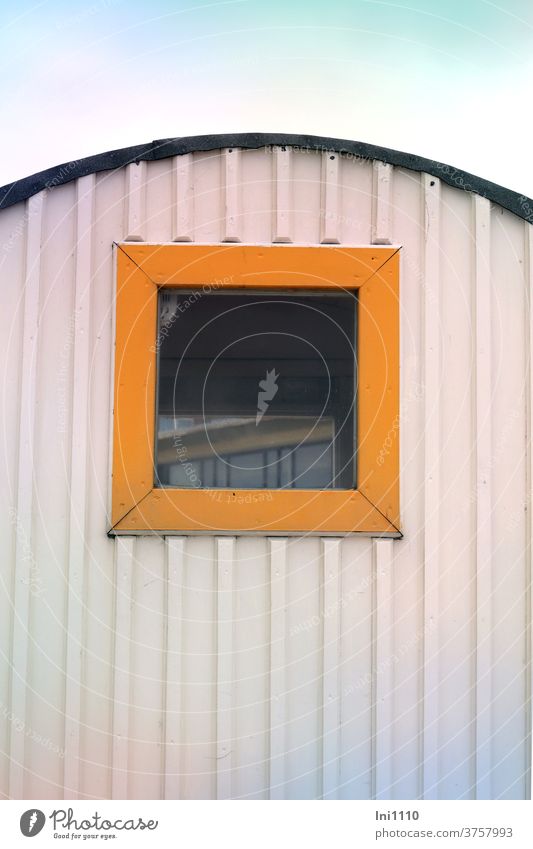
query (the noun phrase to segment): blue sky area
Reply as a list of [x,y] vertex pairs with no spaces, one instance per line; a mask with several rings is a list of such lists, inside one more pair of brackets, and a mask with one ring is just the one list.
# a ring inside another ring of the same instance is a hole
[[0,1],[0,92],[3,116],[1,137],[0,185],[61,162],[162,137],[234,131],[277,131],[337,136],[393,147],[443,161],[533,196],[533,170],[531,166],[531,108],[533,85],[533,2],[529,0],[408,0],[404,3],[373,0],[314,2],[227,0],[212,3],[108,0],[80,3],[51,0],[36,3]]

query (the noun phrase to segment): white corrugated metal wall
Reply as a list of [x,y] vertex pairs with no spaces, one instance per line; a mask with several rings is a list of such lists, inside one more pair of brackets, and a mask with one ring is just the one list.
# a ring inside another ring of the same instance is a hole
[[[531,537],[530,362],[531,341],[532,227],[489,201],[440,182],[438,178],[348,156],[280,148],[190,154],[93,175],[41,193],[0,213],[2,408],[0,653],[0,785],[4,796],[38,798],[317,798],[523,798],[529,795],[529,553]],[[403,540],[179,537],[108,538],[113,312],[113,240],[165,242],[174,240],[401,245],[401,490]]]

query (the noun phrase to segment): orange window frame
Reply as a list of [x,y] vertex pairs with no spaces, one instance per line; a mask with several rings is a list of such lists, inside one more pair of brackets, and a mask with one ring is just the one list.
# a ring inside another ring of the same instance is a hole
[[[246,533],[285,534],[296,533],[333,534],[356,533],[399,536],[399,249],[394,247],[274,246],[162,244],[116,244],[116,314],[111,533]],[[357,488],[346,490],[250,490],[154,488],[154,453],[155,449],[158,292],[163,287],[212,289],[358,290],[357,358],[358,362],[357,421]]]

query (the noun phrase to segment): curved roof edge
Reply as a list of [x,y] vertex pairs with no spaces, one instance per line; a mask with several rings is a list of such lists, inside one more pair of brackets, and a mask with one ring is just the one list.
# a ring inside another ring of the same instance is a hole
[[107,152],[55,166],[4,186],[0,188],[0,210],[24,200],[45,189],[50,189],[89,174],[120,168],[130,163],[142,161],[154,161],[186,153],[208,151],[229,147],[255,149],[270,145],[287,145],[314,152],[331,151],[362,160],[376,160],[415,171],[429,173],[451,186],[480,195],[508,210],[525,220],[533,224],[533,199],[448,165],[404,152],[356,141],[310,135],[274,133],[235,133],[169,138]]

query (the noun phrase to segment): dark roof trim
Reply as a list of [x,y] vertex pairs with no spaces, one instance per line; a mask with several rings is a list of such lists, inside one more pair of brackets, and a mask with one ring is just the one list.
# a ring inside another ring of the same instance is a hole
[[142,161],[154,161],[191,152],[209,151],[229,147],[255,149],[270,145],[287,145],[315,152],[330,151],[342,154],[349,158],[380,161],[415,171],[429,173],[451,186],[481,195],[529,222],[533,223],[533,199],[527,197],[471,174],[442,163],[407,153],[360,142],[326,137],[276,133],[238,133],[234,134],[206,135],[158,140],[142,145],[111,151],[60,165],[35,174],[0,188],[0,210],[24,200],[44,189],[49,189],[89,174],[120,168],[130,163]]

